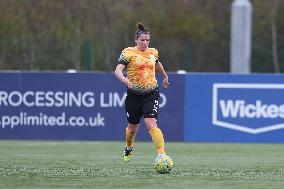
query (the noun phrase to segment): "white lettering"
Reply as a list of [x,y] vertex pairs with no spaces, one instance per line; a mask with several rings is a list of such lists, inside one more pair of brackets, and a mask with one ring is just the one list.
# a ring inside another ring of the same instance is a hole
[[82,104],[86,107],[94,107],[95,105],[95,101],[94,94],[91,92],[87,92],[83,94],[82,97]]
[[[79,92],[77,97],[73,92],[70,92],[69,95],[70,96],[69,99],[68,105],[71,106],[73,106],[73,102],[74,104],[75,102],[76,106],[80,107],[81,105],[81,100],[80,102],[81,96],[81,92],[80,94]],[[65,97],[66,99],[66,96]],[[66,101],[65,102],[66,104]]]
[[279,109],[277,105],[273,104],[269,106],[268,105],[267,111],[268,117],[273,118],[277,118],[279,114]]
[[281,105],[279,108],[279,114],[280,118],[284,118],[284,105]]
[[233,117],[233,118],[237,117],[238,112],[240,108],[240,104],[244,101],[236,101],[234,105],[234,102],[232,100],[228,100],[228,102],[226,102],[223,100],[221,100],[220,103],[222,114],[225,117]]
[[119,93],[115,92],[111,92],[106,95],[104,94],[106,93],[101,92],[100,95],[100,106],[105,108],[108,107],[121,107],[125,104],[124,103],[126,97],[126,93],[123,94],[121,98],[119,95]]
[[43,107],[44,105],[44,92],[42,91],[38,91],[35,95],[35,106],[39,107]]
[[48,107],[52,107],[54,104],[54,98],[51,97],[54,96],[54,92],[50,91],[48,91],[48,93],[47,91],[45,95],[46,101],[45,105]]
[[28,92],[24,93],[23,98],[23,103],[27,105],[25,106],[30,106],[28,107],[34,106],[34,102],[33,101],[29,102],[28,102],[27,98],[28,100],[28,96],[32,96],[35,94],[31,91],[26,91]]
[[160,93],[160,102],[159,107],[161,108],[165,106],[167,102],[166,96],[162,93]]
[[[0,106],[11,106],[15,107],[23,105],[23,106],[32,107],[53,107],[51,106],[60,107],[70,107],[74,106],[79,107],[93,107],[95,104],[95,98],[94,93],[89,91],[87,92],[71,92],[55,91],[57,92],[49,91],[25,91],[27,92],[14,91],[8,92],[4,91],[0,91]],[[121,103],[120,101],[117,103]]]
[[256,116],[256,112],[254,111],[256,111],[256,107],[252,104],[248,104],[248,105],[244,107],[245,112],[244,116],[245,115],[249,118],[254,118]]
[[262,118],[260,117],[266,118],[268,117],[266,111],[267,105],[262,105],[262,102],[259,100],[257,100],[256,103],[256,111],[257,109],[256,113],[256,117],[258,118]]
[[121,99],[119,95],[119,94],[115,92],[113,95],[113,104],[114,102],[113,106],[116,107],[122,107],[124,103],[126,96],[126,92],[122,97]]
[[1,107],[3,102],[3,105],[7,106],[8,105],[7,101],[8,95],[8,93],[4,91],[0,91],[0,105]]
[[100,106],[103,107],[109,107],[109,104],[107,103],[105,103],[104,93],[100,93]]
[[233,118],[239,117],[244,118],[284,118],[284,104],[279,105],[275,104],[265,104],[260,100],[256,100],[255,104],[247,103],[243,100],[238,100],[232,101],[234,100],[230,100],[224,101],[226,100],[220,100],[220,105],[222,116],[226,118],[230,117]]
[[22,96],[20,92],[16,91],[13,91],[9,94],[8,98],[9,104],[11,104],[13,106],[19,106],[21,104],[22,100]]

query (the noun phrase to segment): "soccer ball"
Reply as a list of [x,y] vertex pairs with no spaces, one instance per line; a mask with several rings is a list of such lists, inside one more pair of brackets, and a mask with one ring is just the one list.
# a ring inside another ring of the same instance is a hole
[[173,161],[170,157],[166,155],[161,155],[163,156],[159,156],[155,159],[155,163],[154,164],[156,172],[161,174],[165,174],[170,173],[170,172],[173,168]]

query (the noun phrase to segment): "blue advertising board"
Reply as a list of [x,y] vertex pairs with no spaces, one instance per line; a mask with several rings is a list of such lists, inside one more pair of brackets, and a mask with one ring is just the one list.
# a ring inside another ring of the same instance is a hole
[[[124,107],[124,101],[126,97],[126,87],[118,81],[113,73],[97,73],[91,72],[81,73],[43,72],[16,72],[12,73],[0,73],[0,139],[27,139],[50,140],[125,140],[125,130],[127,123]],[[166,141],[211,142],[244,142],[267,143],[283,143],[284,127],[284,75],[278,74],[249,74],[245,75],[223,74],[198,74],[191,73],[182,75],[174,74],[169,74],[171,86],[168,90],[160,87],[160,109],[158,123],[163,132]],[[144,141],[152,140],[141,118],[141,126],[135,140]],[[157,81],[161,84],[163,78],[159,77]]]
[[191,74],[186,76],[185,93],[185,128],[184,137],[185,141],[204,142],[247,142],[270,143],[283,143],[284,127],[284,75],[264,74],[236,75],[230,74]]
[[[17,72],[13,73],[0,73],[0,139],[24,139],[55,140],[125,140],[125,129],[127,125],[126,115],[124,109],[124,101],[126,97],[126,87],[118,81],[113,73],[76,73]],[[184,76],[180,75],[170,75],[171,83],[176,86],[168,89],[160,89],[161,96],[160,101],[160,111],[158,121],[159,127],[163,130],[166,140],[171,141],[179,141],[183,140],[183,122],[184,108],[176,110],[175,107],[183,107],[184,101]],[[141,119],[142,125],[140,130],[136,139],[146,141],[151,139]],[[157,79],[161,82],[161,78]]]

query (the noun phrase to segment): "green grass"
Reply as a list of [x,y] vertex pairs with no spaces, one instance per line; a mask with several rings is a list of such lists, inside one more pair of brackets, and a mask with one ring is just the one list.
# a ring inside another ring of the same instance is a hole
[[259,188],[284,188],[284,145],[262,144],[215,144],[193,143],[166,143],[168,154],[174,159],[174,170],[168,175],[158,175],[153,168],[153,162],[155,155],[154,145],[151,143],[136,142],[133,160],[128,164],[123,163],[121,158],[124,142],[74,142],[68,141],[64,142],[50,141],[0,141],[0,188],[6,189],[15,188],[27,189],[44,188],[61,188],[72,189],[95,188],[101,189],[106,188],[116,189],[123,188],[151,188],[155,189],[166,188],[205,188],[216,189],[227,188],[242,189],[246,188],[250,189]]

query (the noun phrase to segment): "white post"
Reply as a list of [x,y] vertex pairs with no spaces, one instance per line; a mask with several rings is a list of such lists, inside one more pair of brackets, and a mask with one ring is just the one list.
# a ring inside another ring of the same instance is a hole
[[252,8],[251,4],[249,0],[234,0],[233,4],[232,5],[231,28],[231,48],[230,67],[231,73],[250,73],[251,57],[251,22]]

